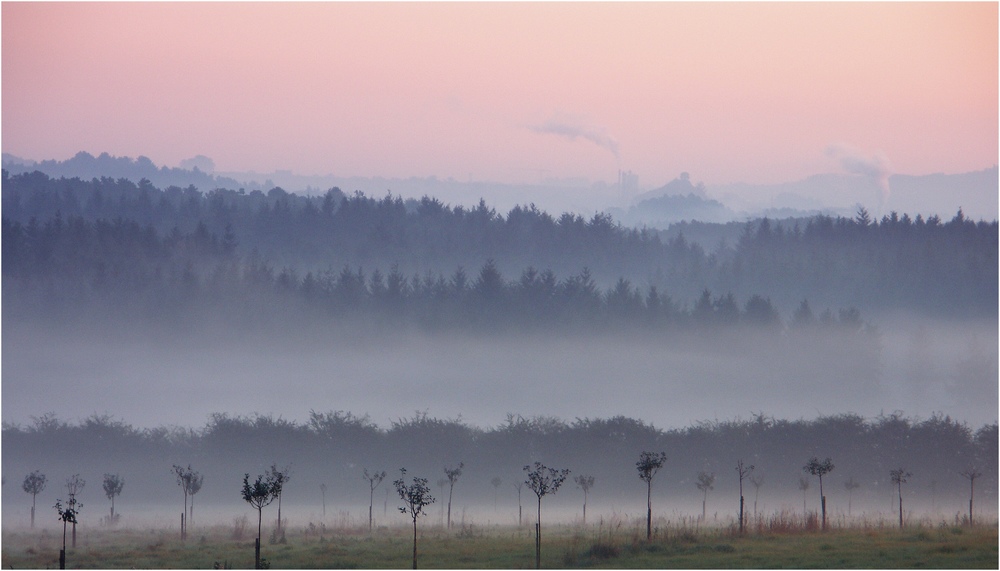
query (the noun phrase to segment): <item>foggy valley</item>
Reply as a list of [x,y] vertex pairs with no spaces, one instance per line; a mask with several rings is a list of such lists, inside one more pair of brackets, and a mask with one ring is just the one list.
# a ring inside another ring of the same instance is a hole
[[290,2],[3,2],[0,192],[0,568],[444,568],[448,569],[601,568],[996,568],[1000,562],[1000,220],[997,2]]
[[[959,517],[967,484],[958,472],[973,464],[983,471],[980,510],[995,517],[997,377],[997,222],[890,214],[876,221],[862,208],[853,216],[749,221],[733,243],[710,252],[684,238],[625,228],[603,217],[553,216],[531,207],[500,214],[484,203],[469,211],[426,198],[414,204],[331,191],[311,198],[273,189],[266,194],[153,187],[148,181],[63,179],[3,173],[3,474],[15,482],[33,469],[49,474],[55,498],[64,477],[78,472],[95,486],[104,472],[120,472],[128,483],[118,511],[133,525],[154,525],[154,512],[177,510],[171,465],[192,465],[205,476],[205,492],[198,496],[201,521],[225,524],[246,508],[236,503],[239,477],[275,464],[292,466],[285,513],[300,525],[316,520],[319,485],[330,485],[328,515],[361,525],[366,490],[362,468],[433,475],[459,461],[468,466],[457,505],[470,522],[512,524],[512,484],[522,480],[521,466],[539,460],[598,477],[590,510],[595,516],[640,517],[641,495],[631,458],[643,450],[665,450],[670,458],[658,500],[668,518],[685,518],[701,509],[694,476],[707,470],[719,475],[712,505],[719,526],[731,521],[732,465],[738,458],[752,462],[768,484],[758,491],[761,512],[816,507],[797,487],[806,458],[832,456],[838,467],[830,505],[844,518],[843,480],[856,477],[863,487],[850,495],[857,512],[883,518],[893,509],[887,469],[904,463],[914,474],[912,517]],[[3,488],[4,525],[26,525],[25,494],[15,484]],[[552,502],[553,516],[573,522],[580,492],[567,490]],[[100,490],[87,489],[87,518],[100,514]],[[690,232],[733,232],[725,224],[691,224]],[[380,522],[392,522],[396,503],[389,497]]]

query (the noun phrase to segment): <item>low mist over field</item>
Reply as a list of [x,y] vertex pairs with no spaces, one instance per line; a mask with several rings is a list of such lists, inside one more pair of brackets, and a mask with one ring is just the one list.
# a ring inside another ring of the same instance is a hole
[[995,330],[991,323],[961,325],[924,322],[907,327],[889,328],[867,342],[878,345],[878,352],[820,334],[806,340],[794,331],[782,334],[718,331],[668,335],[654,332],[613,335],[578,332],[560,336],[538,332],[499,335],[431,333],[329,334],[279,328],[268,334],[235,334],[224,329],[192,329],[186,332],[108,325],[100,329],[82,323],[67,331],[55,331],[40,324],[15,323],[3,330],[4,420],[21,423],[48,410],[68,419],[106,412],[140,425],[197,425],[219,410],[242,414],[263,412],[298,421],[309,408],[351,410],[384,423],[422,409],[444,418],[461,418],[482,426],[495,425],[509,412],[526,415],[552,415],[564,418],[628,415],[670,428],[702,420],[735,418],[759,411],[785,418],[806,418],[846,411],[871,416],[895,410],[926,416],[939,411],[976,424],[996,421]]

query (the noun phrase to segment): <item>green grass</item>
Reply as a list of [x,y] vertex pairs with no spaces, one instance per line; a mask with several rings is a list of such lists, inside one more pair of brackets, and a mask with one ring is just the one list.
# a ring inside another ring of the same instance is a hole
[[[998,568],[998,527],[957,528],[944,526],[891,529],[840,528],[826,532],[797,530],[751,532],[741,538],[729,528],[694,529],[682,527],[662,527],[652,541],[646,542],[643,529],[620,529],[613,533],[595,528],[581,529],[567,526],[554,526],[543,530],[542,567],[551,568],[987,568]],[[197,530],[185,543],[175,533],[162,530],[119,530],[91,529],[81,534],[77,549],[67,549],[68,568],[151,568],[210,569],[216,567],[253,568],[253,538],[232,539],[232,530],[221,526]],[[262,556],[275,568],[410,568],[412,539],[407,528],[379,529],[370,537],[365,529],[335,530],[300,528],[288,530],[286,543],[262,542]],[[420,568],[534,568],[534,533],[529,527],[467,528],[450,533],[429,526],[419,534],[418,555]],[[23,531],[3,531],[1,562],[3,568],[57,568],[60,534]]]

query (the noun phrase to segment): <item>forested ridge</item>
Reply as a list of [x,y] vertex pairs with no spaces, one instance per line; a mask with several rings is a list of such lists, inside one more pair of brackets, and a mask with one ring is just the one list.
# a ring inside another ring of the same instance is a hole
[[118,306],[168,307],[240,299],[244,305],[265,296],[356,311],[374,307],[391,314],[419,314],[419,321],[468,320],[468,305],[477,305],[484,320],[520,312],[541,319],[599,321],[646,321],[791,322],[797,310],[804,319],[830,308],[830,318],[898,309],[936,316],[965,317],[997,313],[997,222],[971,221],[960,212],[948,221],[892,213],[874,221],[863,209],[853,218],[818,216],[790,229],[765,219],[748,223],[738,243],[709,252],[679,236],[663,242],[656,231],[624,228],[602,213],[588,219],[567,213],[557,217],[530,206],[517,207],[502,216],[482,202],[475,208],[451,207],[432,198],[406,201],[390,194],[381,199],[331,189],[322,197],[299,196],[275,187],[268,192],[216,189],[203,193],[194,187],[157,189],[147,181],[55,179],[36,171],[13,176],[3,172],[3,269],[5,301],[17,299],[16,309],[41,304],[49,310],[87,299],[113,298]]

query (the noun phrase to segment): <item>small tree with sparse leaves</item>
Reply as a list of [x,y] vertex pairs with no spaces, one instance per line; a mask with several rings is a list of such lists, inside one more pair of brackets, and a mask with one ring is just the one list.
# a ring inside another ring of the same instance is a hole
[[196,487],[200,490],[202,477],[198,472],[193,470],[190,464],[185,468],[178,465],[172,465],[172,470],[176,477],[177,484],[181,487],[184,495],[184,510],[182,513],[182,519],[181,538],[186,540],[187,534],[188,500],[189,496],[193,494],[192,490]]
[[430,494],[427,478],[412,478],[412,484],[407,485],[405,481],[406,468],[400,468],[401,477],[393,482],[398,494],[405,505],[399,508],[401,513],[410,515],[412,520],[413,534],[412,568],[417,570],[417,519],[422,515],[426,515],[425,507],[433,503],[435,499]]
[[748,478],[755,489],[755,493],[754,510],[753,516],[756,520],[757,514],[757,508],[758,504],[759,490],[764,483],[764,478],[760,475],[752,475]]
[[809,480],[805,478],[800,476],[798,483],[798,487],[803,493],[803,508],[804,516],[807,512],[807,498],[806,493],[810,486]]
[[709,491],[714,489],[715,475],[716,474],[705,471],[699,471],[697,478],[696,487],[703,492],[703,509],[701,517],[702,522],[706,519],[707,509],[707,495]]
[[540,527],[541,501],[543,496],[556,493],[571,471],[567,469],[560,470],[547,467],[541,463],[536,461],[534,467],[526,465],[522,468],[528,474],[525,483],[537,496],[538,504],[536,526],[536,568],[540,568]]
[[31,528],[34,529],[35,519],[36,496],[44,490],[47,482],[46,476],[39,471],[35,470],[28,474],[25,478],[22,484],[22,489],[27,493],[32,495],[31,520]]
[[822,525],[822,529],[826,530],[826,500],[823,491],[823,476],[832,471],[834,468],[831,458],[827,458],[821,462],[817,457],[811,457],[802,470],[819,478],[821,501]]
[[281,483],[274,480],[270,474],[258,475],[254,483],[250,483],[248,473],[244,476],[241,494],[243,499],[258,511],[258,533],[255,543],[255,569],[261,569],[260,547],[262,532],[262,509],[271,503],[281,492]]
[[651,487],[651,483],[654,476],[667,460],[665,452],[656,453],[643,451],[640,456],[640,460],[635,463],[641,479],[647,483],[647,540],[651,540],[652,533]]
[[[77,510],[73,513],[78,513],[79,510],[77,496],[85,486],[86,482],[79,474],[74,474],[66,480],[66,486],[68,493],[68,509]],[[72,547],[75,549],[77,545],[76,521],[72,521]]]
[[495,477],[491,479],[491,484],[494,488],[495,511],[497,510],[498,496],[498,492],[499,488],[502,484],[502,479],[499,477]]
[[111,502],[109,525],[113,525],[117,519],[115,514],[114,503],[115,497],[121,494],[124,486],[124,479],[118,474],[111,474],[105,473],[103,479],[103,488],[107,497]]
[[848,480],[844,482],[844,488],[848,491],[849,495],[849,505],[848,516],[851,517],[852,505],[852,498],[854,490],[860,487],[860,483],[854,480],[852,475]]
[[[320,487],[322,498],[322,514],[325,519],[326,510],[325,497],[325,493],[327,489],[327,485],[321,482]],[[370,522],[371,520],[371,506],[370,508]]]
[[739,480],[740,501],[739,514],[740,523],[739,524],[739,530],[741,534],[745,531],[745,504],[743,492],[743,480],[755,469],[755,465],[746,466],[741,458],[737,463],[736,471],[738,472]]
[[580,489],[584,492],[583,515],[583,525],[586,526],[586,512],[589,490],[593,487],[595,480],[594,476],[586,475],[579,475],[574,477],[574,481]]
[[365,468],[363,472],[364,479],[369,483],[370,487],[369,525],[369,531],[373,531],[373,503],[374,491],[381,483],[387,475],[385,471],[375,471],[371,473]]
[[451,468],[445,467],[444,472],[449,483],[449,497],[447,507],[447,528],[451,530],[451,511],[453,490],[455,485],[462,473],[464,463],[460,462],[456,468]]
[[278,468],[277,464],[272,464],[270,468],[270,478],[279,485],[276,498],[278,503],[277,508],[277,532],[283,535],[284,533],[282,519],[281,515],[282,495],[283,488],[290,479],[290,465],[283,468]]
[[901,484],[907,482],[908,478],[912,476],[912,473],[907,472],[904,468],[890,469],[890,478],[893,484],[897,484],[899,512],[899,526],[901,530],[903,527],[903,511],[901,489]]
[[67,524],[71,524],[76,525],[79,509],[82,508],[82,504],[75,502],[71,502],[65,509],[62,507],[61,500],[58,499],[54,507],[59,516],[59,520],[63,522],[62,548],[60,552],[60,569],[65,569],[66,547],[66,538]]
[[969,519],[969,523],[970,527],[973,526],[973,509],[974,487],[975,479],[982,475],[982,473],[978,471],[977,467],[972,466],[960,472],[962,476],[970,481]]

